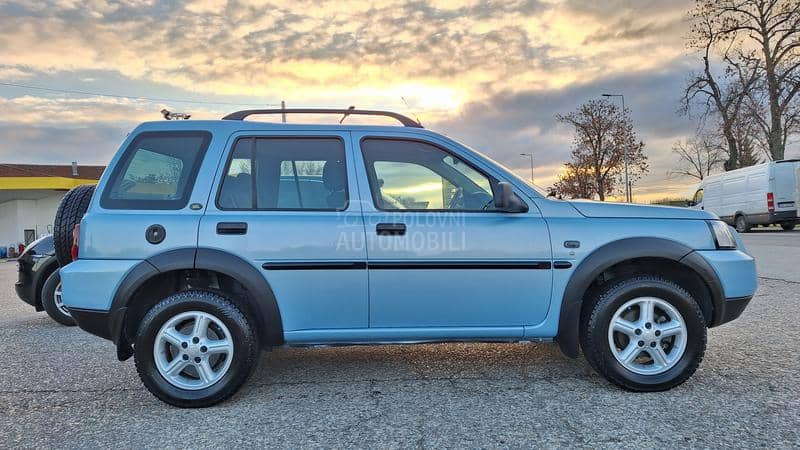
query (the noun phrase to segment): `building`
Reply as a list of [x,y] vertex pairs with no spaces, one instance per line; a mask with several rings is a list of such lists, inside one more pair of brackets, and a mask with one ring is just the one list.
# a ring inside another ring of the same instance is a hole
[[101,166],[65,165],[46,165],[6,164],[0,163],[0,247],[16,246],[29,243],[42,235],[52,233],[53,221],[59,202],[69,189],[82,184],[96,184],[106,167]]

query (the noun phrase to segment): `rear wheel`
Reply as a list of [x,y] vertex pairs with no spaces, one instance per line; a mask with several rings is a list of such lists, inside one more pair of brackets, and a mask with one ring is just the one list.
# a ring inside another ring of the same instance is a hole
[[88,209],[91,199],[95,191],[95,185],[83,185],[75,187],[64,196],[59,205],[54,219],[53,234],[53,239],[56,256],[60,266],[64,267],[72,261],[71,253],[73,244],[73,232],[75,225],[79,223]]
[[255,333],[244,313],[229,300],[215,293],[204,291],[187,291],[168,296],[150,310],[140,324],[134,348],[137,371],[148,390],[164,402],[181,407],[204,407],[213,405],[230,397],[239,389],[249,376],[257,361],[258,343]]
[[751,227],[748,222],[744,215],[738,215],[735,219],[735,227],[736,231],[740,233],[744,233],[749,231]]
[[669,389],[682,383],[693,374],[701,362],[706,346],[706,325],[701,309],[689,293],[677,284],[657,276],[643,275],[618,281],[601,290],[593,300],[591,308],[584,316],[581,333],[582,350],[593,368],[611,382],[626,389],[636,391],[660,391]]
[[794,223],[783,223],[782,222],[781,227],[784,231],[790,231],[794,229],[796,224]]
[[62,295],[60,274],[57,270],[48,277],[43,286],[41,295],[42,301],[42,305],[48,315],[55,321],[63,325],[70,326],[77,325],[67,309],[64,305],[62,299]]

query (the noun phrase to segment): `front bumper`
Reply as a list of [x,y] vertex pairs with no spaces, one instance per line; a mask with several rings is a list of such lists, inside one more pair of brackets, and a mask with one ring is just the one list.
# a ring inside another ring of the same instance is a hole
[[752,296],[745,296],[747,297],[728,298],[718,306],[721,310],[719,314],[719,321],[714,325],[720,325],[731,321],[739,317],[747,306],[752,298]]
[[726,323],[739,317],[747,306],[757,290],[758,282],[755,261],[753,257],[741,250],[716,250],[712,251],[700,251],[694,252],[703,258],[713,270],[719,283],[720,294],[721,300],[715,303],[714,317],[711,326],[716,326]]

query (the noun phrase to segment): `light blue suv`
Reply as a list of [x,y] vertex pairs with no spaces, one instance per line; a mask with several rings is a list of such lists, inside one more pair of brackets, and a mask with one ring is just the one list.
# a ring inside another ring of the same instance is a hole
[[[146,387],[161,400],[182,407],[210,406],[233,395],[252,372],[261,349],[286,346],[416,343],[451,341],[556,341],[566,355],[577,358],[580,348],[592,366],[614,384],[636,391],[666,390],[683,382],[697,369],[706,348],[706,329],[739,317],[757,288],[755,265],[735,233],[713,214],[689,209],[555,200],[546,197],[494,161],[399,114],[374,110],[243,110],[218,121],[166,121],[141,124],[129,135],[103,176],[76,231],[73,261],[61,269],[64,302],[81,328],[115,342],[120,361],[135,356],[137,370]],[[243,120],[250,115],[316,113],[389,116],[404,126],[294,125]]]

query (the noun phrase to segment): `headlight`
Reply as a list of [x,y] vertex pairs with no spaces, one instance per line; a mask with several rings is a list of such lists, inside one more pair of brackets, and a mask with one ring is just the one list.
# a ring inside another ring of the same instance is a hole
[[717,249],[736,249],[737,247],[736,242],[727,224],[720,220],[711,220],[707,222],[715,241]]

